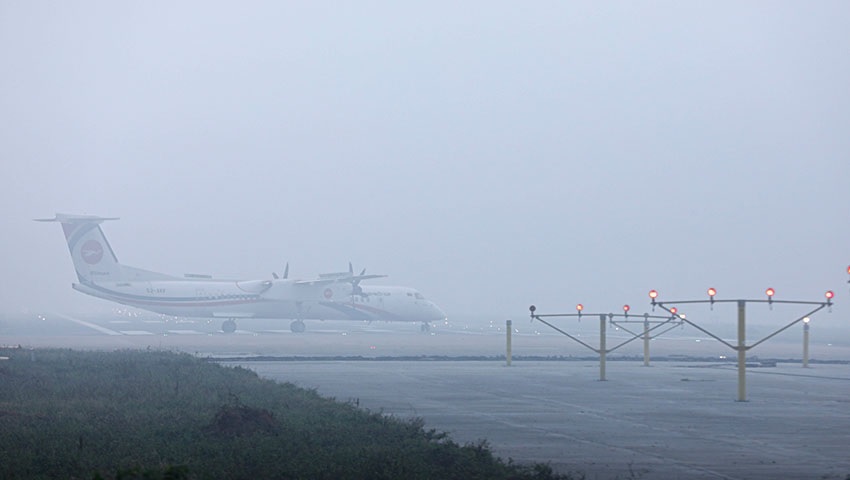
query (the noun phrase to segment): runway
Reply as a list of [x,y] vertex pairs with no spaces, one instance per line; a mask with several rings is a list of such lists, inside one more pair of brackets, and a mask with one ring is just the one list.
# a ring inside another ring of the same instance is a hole
[[822,365],[804,371],[799,364],[780,364],[774,368],[749,371],[750,401],[735,402],[736,370],[730,365],[664,362],[645,368],[638,362],[617,362],[615,378],[601,383],[596,378],[598,365],[594,362],[515,362],[508,368],[504,362],[384,362],[380,361],[316,362],[238,362],[265,377],[315,389],[321,394],[390,415],[425,418],[427,427],[449,432],[454,440],[464,444],[486,438],[499,456],[523,462],[548,462],[560,472],[582,472],[590,479],[638,478],[643,479],[844,479],[850,472],[847,444],[850,439],[850,365]]
[[[346,321],[308,321],[305,334],[293,334],[289,329],[289,320],[253,319],[240,320],[235,334],[225,334],[220,331],[221,320],[178,318],[125,309],[117,309],[95,314],[47,312],[0,316],[0,343],[37,347],[65,347],[85,349],[158,348],[204,355],[238,355],[367,356],[432,355],[497,356],[506,354],[505,318],[463,318],[433,325],[429,333],[421,334],[419,323],[401,323]],[[513,320],[513,354],[519,356],[544,356],[595,357],[596,353],[537,322],[532,323],[526,318]],[[650,352],[652,356],[734,357],[734,351],[691,328],[678,327],[651,341]],[[844,330],[826,330],[813,323],[809,358],[821,360],[850,360],[850,338]],[[802,354],[801,331],[789,330],[749,352],[749,356],[800,360]],[[586,319],[563,328],[591,346],[598,346],[598,321]],[[643,357],[643,341],[636,340],[611,353],[610,357]],[[630,337],[626,332],[610,328],[607,334],[609,348],[625,341]],[[720,333],[734,344],[734,327]]]
[[[811,350],[812,368],[804,369],[798,361],[780,362],[773,368],[748,368],[748,402],[735,402],[737,375],[729,348],[681,328],[651,342],[652,366],[642,366],[642,341],[636,341],[609,355],[606,382],[599,381],[599,364],[595,353],[561,335],[525,321],[514,321],[512,366],[506,366],[505,320],[456,321],[434,326],[429,334],[420,333],[418,323],[309,322],[306,334],[291,334],[286,321],[242,320],[236,334],[221,334],[218,322],[160,317],[144,313],[120,311],[96,315],[46,313],[0,318],[0,343],[28,348],[49,347],[108,350],[132,348],[151,348],[186,352],[248,367],[271,379],[293,383],[368,409],[404,417],[423,417],[426,427],[448,432],[459,444],[486,439],[498,455],[520,462],[548,462],[561,472],[582,472],[590,479],[635,478],[646,479],[728,479],[793,478],[844,479],[850,472],[850,458],[845,451],[850,439],[850,365],[821,363],[827,360],[850,360],[846,341],[814,337]],[[799,336],[784,334],[757,348],[751,358],[800,359]],[[570,330],[591,345],[599,341],[591,321]],[[622,332],[611,331],[609,346],[626,339]],[[287,361],[244,361],[261,357],[282,357]]]

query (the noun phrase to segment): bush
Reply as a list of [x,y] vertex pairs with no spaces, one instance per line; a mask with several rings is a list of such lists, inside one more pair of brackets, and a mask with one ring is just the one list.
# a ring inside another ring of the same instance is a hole
[[562,478],[545,465],[522,466],[494,457],[486,442],[458,446],[444,433],[424,429],[423,419],[401,420],[321,397],[316,392],[259,378],[254,372],[241,368],[227,368],[186,355],[155,351],[77,352],[66,350],[41,350],[33,352],[17,349],[0,352],[9,359],[0,364],[0,377],[4,386],[0,391],[0,478],[200,479],[205,478],[353,479],[539,479]]

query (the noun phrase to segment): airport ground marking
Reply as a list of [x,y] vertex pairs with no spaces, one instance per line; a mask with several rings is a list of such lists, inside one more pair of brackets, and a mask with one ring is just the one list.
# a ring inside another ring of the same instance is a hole
[[119,336],[123,334],[121,333],[101,326],[60,313],[55,314],[60,317],[73,322],[90,328],[110,336]]

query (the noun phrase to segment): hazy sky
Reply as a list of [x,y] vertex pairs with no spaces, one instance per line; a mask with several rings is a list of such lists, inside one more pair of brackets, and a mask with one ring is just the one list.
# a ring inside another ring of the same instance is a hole
[[75,275],[59,225],[31,222],[58,212],[120,216],[103,227],[122,263],[177,274],[188,272],[267,278],[289,261],[295,277],[362,267],[390,277],[371,282],[415,286],[454,317],[476,312],[498,318],[524,318],[531,302],[544,311],[571,310],[580,301],[590,310],[616,310],[625,302],[641,313],[648,307],[647,290],[657,288],[666,299],[702,297],[710,285],[724,298],[759,297],[771,286],[784,298],[820,300],[825,289],[835,289],[837,305],[829,321],[845,321],[850,310],[846,268],[850,261],[850,3],[846,2],[259,2],[53,2],[0,0],[0,217],[2,221],[0,311],[103,308],[107,303],[70,290]]

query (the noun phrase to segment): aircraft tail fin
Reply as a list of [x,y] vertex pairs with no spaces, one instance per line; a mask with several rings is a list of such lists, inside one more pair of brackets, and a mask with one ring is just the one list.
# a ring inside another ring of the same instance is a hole
[[89,215],[77,215],[57,213],[54,218],[44,219],[34,219],[41,222],[57,222],[61,223],[78,278],[84,284],[103,281],[142,280],[170,278],[171,276],[120,265],[113,250],[100,227],[101,222],[119,219],[112,217],[101,217]]

